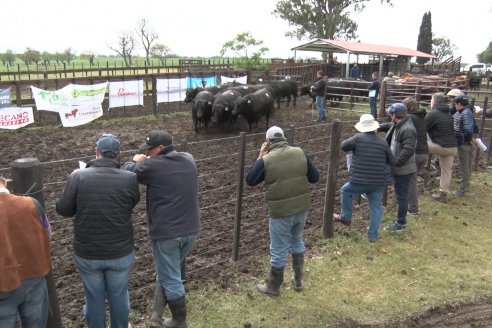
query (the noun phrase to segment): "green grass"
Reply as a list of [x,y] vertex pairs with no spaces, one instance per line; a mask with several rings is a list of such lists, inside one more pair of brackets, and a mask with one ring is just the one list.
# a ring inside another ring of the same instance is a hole
[[[381,239],[373,245],[359,232],[345,228],[346,234],[337,233],[333,239],[323,240],[307,254],[305,280],[305,291],[298,293],[291,288],[290,281],[291,270],[287,267],[281,298],[275,299],[265,296],[254,290],[258,279],[239,274],[235,283],[227,291],[211,285],[202,289],[192,291],[187,295],[190,327],[243,327],[250,323],[252,327],[328,327],[338,320],[349,319],[368,324],[385,322],[396,317],[404,317],[437,305],[471,300],[484,296],[492,296],[492,258],[489,253],[492,248],[492,216],[490,212],[492,201],[491,197],[477,197],[492,193],[492,173],[488,172],[474,174],[470,196],[463,198],[449,197],[448,204],[435,203],[428,194],[421,197],[420,215],[418,219],[410,217],[407,231],[401,234],[393,235],[381,230]],[[385,214],[382,226],[392,221],[395,209],[389,209]],[[268,258],[264,258],[260,265],[267,272]],[[144,323],[138,327],[147,327]]]

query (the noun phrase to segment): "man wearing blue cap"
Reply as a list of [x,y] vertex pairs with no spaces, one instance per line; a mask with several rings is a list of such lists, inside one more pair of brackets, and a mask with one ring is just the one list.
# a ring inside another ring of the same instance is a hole
[[85,303],[83,312],[89,327],[106,327],[105,306],[105,298],[107,297],[110,309],[111,327],[125,328],[129,327],[129,315],[130,307],[128,291],[128,284],[135,257],[133,230],[131,217],[134,206],[138,203],[140,196],[136,174],[120,169],[120,140],[112,134],[104,134],[98,138],[96,145],[96,158],[88,162],[85,168],[76,170],[70,175],[65,185],[63,193],[56,203],[56,209],[59,214],[66,217],[74,216],[74,260],[82,280],[85,292]]
[[406,115],[407,109],[403,103],[395,103],[388,108],[388,113],[391,117],[392,122],[381,124],[379,131],[387,131],[386,139],[395,158],[394,179],[395,180],[394,187],[398,205],[397,220],[388,226],[384,229],[391,232],[400,232],[406,230],[406,218],[408,210],[408,195],[410,180],[412,176],[416,171],[415,154],[416,143],[417,137],[417,133],[411,119]]
[[461,95],[455,98],[454,100],[456,111],[453,116],[454,126],[454,133],[458,148],[458,156],[461,175],[461,180],[459,189],[454,193],[458,196],[463,196],[468,191],[471,174],[472,160],[472,149],[471,144],[473,136],[475,121],[467,96]]

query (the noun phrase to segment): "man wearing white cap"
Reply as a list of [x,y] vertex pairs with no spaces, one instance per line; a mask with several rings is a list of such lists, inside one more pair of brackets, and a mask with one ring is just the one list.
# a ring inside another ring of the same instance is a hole
[[251,186],[257,185],[264,180],[266,188],[266,196],[269,213],[269,222],[271,266],[270,276],[267,284],[257,284],[257,290],[270,296],[279,296],[284,274],[284,268],[287,262],[289,250],[291,252],[294,275],[293,281],[295,291],[303,290],[302,279],[304,260],[304,249],[303,232],[309,207],[309,183],[316,183],[319,179],[319,172],[301,148],[289,146],[285,138],[283,130],[277,126],[273,126],[266,132],[266,141],[262,144],[258,158],[251,167],[246,178],[247,184]]
[[349,181],[344,184],[340,190],[341,208],[341,213],[333,215],[334,222],[339,222],[347,226],[351,226],[352,212],[352,197],[366,193],[369,204],[370,212],[370,222],[368,234],[369,241],[374,242],[378,240],[378,231],[383,212],[381,202],[384,192],[386,186],[393,183],[393,178],[392,169],[394,165],[394,158],[387,142],[374,132],[379,128],[379,124],[371,114],[363,114],[355,127],[360,133],[342,142],[340,147],[343,151],[352,152],[352,160],[349,171]]

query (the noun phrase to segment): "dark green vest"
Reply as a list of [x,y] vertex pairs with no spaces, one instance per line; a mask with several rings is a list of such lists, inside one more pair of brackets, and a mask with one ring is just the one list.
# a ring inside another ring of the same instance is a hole
[[307,176],[307,159],[302,149],[298,147],[290,147],[286,141],[281,141],[273,143],[270,147],[269,152],[263,158],[265,169],[265,174],[266,196],[270,217],[275,218],[288,216],[308,211],[309,205],[309,195],[310,191]]

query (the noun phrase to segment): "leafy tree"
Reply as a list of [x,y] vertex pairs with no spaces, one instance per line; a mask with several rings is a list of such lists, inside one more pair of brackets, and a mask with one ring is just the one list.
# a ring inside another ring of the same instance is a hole
[[265,46],[263,40],[257,40],[252,36],[251,32],[244,32],[236,35],[236,37],[232,40],[226,41],[223,45],[220,51],[221,56],[223,56],[227,53],[232,52],[239,56],[242,60],[244,66],[248,68],[257,67],[260,63],[260,58],[270,49]]
[[5,52],[0,54],[0,60],[4,66],[13,66],[17,56],[11,51],[13,50],[6,50]]
[[96,54],[90,51],[88,52],[80,53],[79,58],[83,60],[87,60],[89,61],[89,65],[92,66],[94,65],[94,60],[96,56]]
[[[350,13],[363,11],[365,4],[371,0],[295,0],[289,1],[279,0],[273,13],[277,17],[287,20],[289,25],[293,26],[293,30],[286,32],[286,36],[296,38],[299,40],[304,39],[324,38],[327,39],[343,39],[348,40],[357,38],[356,33],[358,26],[357,22],[350,19]],[[392,5],[391,0],[379,0],[383,3]],[[326,58],[326,54],[323,54],[323,58]]]
[[157,58],[158,58],[162,66],[165,64],[165,58],[171,55],[171,51],[169,47],[163,44],[157,43],[152,46],[150,53],[152,57]]
[[456,49],[456,47],[448,38],[444,37],[433,37],[432,41],[433,51],[432,50],[433,55],[437,57],[440,62],[444,57],[450,56],[454,55],[453,54]]
[[68,64],[75,58],[75,53],[73,53],[71,48],[66,48],[62,54],[62,60]]
[[150,65],[150,53],[152,48],[152,44],[157,38],[158,40],[158,35],[157,33],[147,29],[147,23],[145,19],[142,19],[138,28],[136,32],[140,39],[144,48],[146,55],[146,59],[147,65]]
[[482,52],[479,55],[478,53],[477,59],[480,61],[478,62],[487,63],[492,63],[492,42],[490,42],[487,49]]
[[28,47],[24,53],[20,55],[20,59],[26,63],[26,65],[29,65],[33,63],[35,64],[39,62],[41,59],[41,53],[38,51],[34,50]]
[[[425,53],[432,54],[432,32],[431,11],[424,13],[422,20],[418,37],[417,46],[417,50]],[[430,59],[423,57],[417,57],[417,63],[422,64],[426,63]]]
[[119,56],[123,57],[125,64],[128,67],[132,65],[132,54],[135,48],[135,43],[134,36],[130,33],[123,33],[119,35],[118,40],[118,48],[109,46],[110,49],[116,52]]
[[41,60],[43,64],[47,65],[51,64],[50,63],[53,59],[53,55],[51,53],[44,51],[41,55]]

